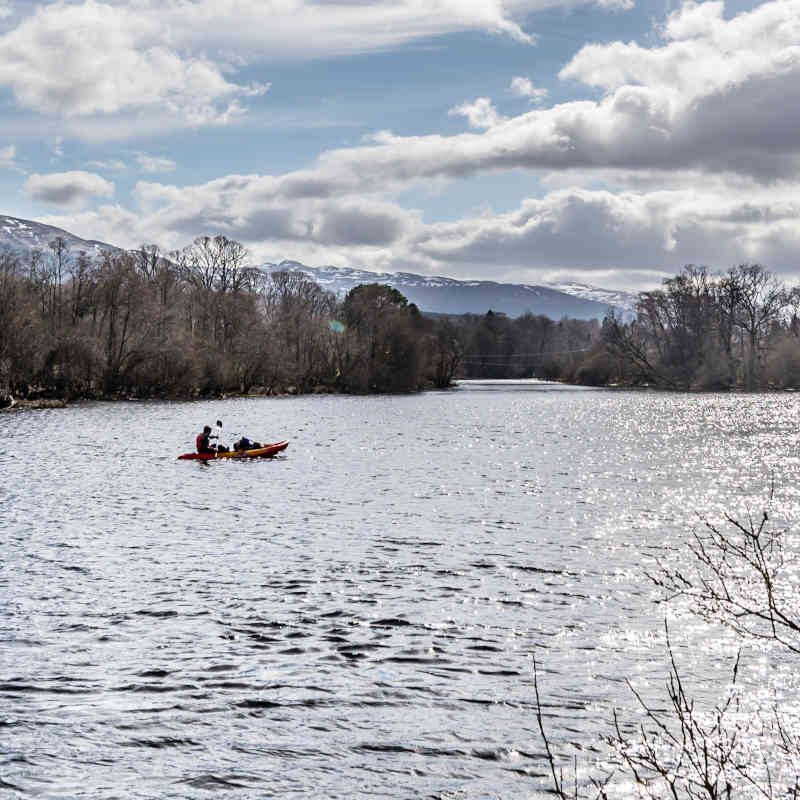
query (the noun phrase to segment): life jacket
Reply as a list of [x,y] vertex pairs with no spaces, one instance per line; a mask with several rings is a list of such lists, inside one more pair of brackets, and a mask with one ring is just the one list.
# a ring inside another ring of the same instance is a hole
[[196,438],[196,446],[197,452],[201,454],[210,452],[211,450],[209,443],[209,436],[204,433],[199,433]]

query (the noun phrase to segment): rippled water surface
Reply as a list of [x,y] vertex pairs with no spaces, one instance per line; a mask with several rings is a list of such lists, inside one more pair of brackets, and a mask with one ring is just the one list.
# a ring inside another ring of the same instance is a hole
[[[795,522],[800,508],[800,398],[791,395],[685,396],[524,385],[470,384],[450,392],[386,398],[317,397],[186,403],[84,404],[61,410],[0,415],[0,547],[0,795],[50,798],[365,797],[520,798],[533,796],[545,767],[533,709],[531,656],[536,651],[554,740],[591,746],[616,705],[631,704],[622,677],[661,680],[665,659],[656,641],[663,616],[640,566],[663,548],[680,548],[700,512],[759,510],[773,481],[778,516]],[[199,464],[174,460],[191,447],[200,425],[220,417],[229,431],[268,441],[291,440],[286,453],[270,462]]]

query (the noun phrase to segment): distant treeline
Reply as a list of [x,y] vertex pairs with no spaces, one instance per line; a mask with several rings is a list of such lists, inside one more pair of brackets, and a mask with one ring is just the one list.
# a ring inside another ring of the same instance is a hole
[[721,390],[735,388],[800,388],[800,288],[789,288],[760,265],[741,265],[722,274],[711,275],[703,268],[688,266],[677,276],[664,281],[661,289],[641,293],[632,320],[611,314],[600,324],[575,320],[551,321],[542,317],[523,316],[514,320],[490,313],[482,317],[464,317],[454,321],[463,358],[465,376],[506,378],[535,376],[592,385],[644,385],[675,389]]
[[504,379],[537,377],[546,379],[584,382],[583,366],[589,353],[599,346],[602,325],[597,321],[566,319],[555,321],[545,316],[528,314],[513,318],[490,311],[484,315],[467,315],[450,317],[450,327],[457,342],[460,359],[459,377],[468,378],[489,378]]
[[247,266],[247,252],[241,244],[219,236],[200,238],[181,251],[165,256],[153,245],[135,252],[71,253],[63,239],[55,238],[46,251],[0,252],[0,406],[10,398],[195,397],[233,393],[402,392],[451,386],[453,378],[544,378],[591,385],[646,385],[677,389],[800,388],[800,288],[790,289],[759,265],[742,265],[718,276],[691,265],[657,290],[640,294],[634,319],[610,315],[604,321],[560,320],[528,314],[514,319],[498,313],[444,317],[424,315],[394,288],[377,284],[357,286],[342,301],[299,272],[267,272]]
[[0,252],[0,403],[11,397],[188,397],[250,392],[399,392],[449,385],[458,365],[458,348],[447,321],[425,317],[396,290],[382,285],[357,286],[341,301],[298,272],[267,273],[248,267],[245,247],[220,236],[200,238],[183,250],[164,257],[155,246],[144,246],[137,252],[104,252],[97,256],[70,253],[63,239],[55,238],[46,251]]

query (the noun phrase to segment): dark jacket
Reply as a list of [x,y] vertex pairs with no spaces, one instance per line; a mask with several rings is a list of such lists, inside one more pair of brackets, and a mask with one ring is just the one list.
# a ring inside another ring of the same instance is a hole
[[211,453],[214,452],[210,445],[208,433],[202,432],[196,438],[196,449],[199,454]]

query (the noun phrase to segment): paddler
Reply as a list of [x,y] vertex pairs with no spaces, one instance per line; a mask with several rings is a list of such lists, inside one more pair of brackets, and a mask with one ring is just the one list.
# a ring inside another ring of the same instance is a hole
[[216,452],[210,443],[210,439],[212,431],[211,426],[205,425],[202,432],[196,436],[196,448],[198,454],[212,454]]

